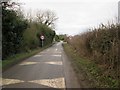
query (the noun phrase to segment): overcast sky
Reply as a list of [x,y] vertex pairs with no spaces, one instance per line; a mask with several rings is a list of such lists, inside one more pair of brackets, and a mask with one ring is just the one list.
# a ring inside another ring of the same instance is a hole
[[78,34],[83,32],[89,28],[96,27],[101,23],[105,23],[105,24],[109,21],[115,20],[115,17],[117,17],[118,11],[118,1],[120,0],[19,0],[19,2],[26,3],[21,7],[24,9],[25,13],[30,11],[30,10],[34,13],[38,10],[46,10],[48,9],[54,11],[59,19],[58,20],[56,23],[56,32],[59,34],[66,34],[73,35]]

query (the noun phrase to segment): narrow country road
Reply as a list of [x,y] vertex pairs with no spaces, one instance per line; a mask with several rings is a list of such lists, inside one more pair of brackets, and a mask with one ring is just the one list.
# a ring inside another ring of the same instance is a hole
[[58,42],[60,43],[55,44],[51,47],[29,58],[14,66],[4,72],[2,78],[2,87],[5,88],[80,88],[80,86],[78,82],[75,74],[68,59],[63,50],[62,43],[63,42]]

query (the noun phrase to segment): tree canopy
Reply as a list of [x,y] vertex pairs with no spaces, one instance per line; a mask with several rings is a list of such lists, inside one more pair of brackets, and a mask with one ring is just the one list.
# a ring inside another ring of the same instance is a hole
[[[57,19],[54,13],[49,11],[42,12],[38,14],[37,15],[37,19],[31,21],[30,19],[32,18],[25,18],[23,13],[19,10],[21,9],[16,9],[15,5],[16,6],[20,6],[21,5],[15,2],[9,1],[5,1],[1,3],[2,5],[2,59],[4,59],[10,56],[12,56],[18,53],[29,51],[36,48],[41,47],[41,42],[40,35],[44,35],[45,36],[44,45],[48,45],[48,44],[52,43],[53,39],[55,35],[55,30],[54,32],[52,27],[51,27],[55,20]],[[43,16],[40,16],[41,15]]]

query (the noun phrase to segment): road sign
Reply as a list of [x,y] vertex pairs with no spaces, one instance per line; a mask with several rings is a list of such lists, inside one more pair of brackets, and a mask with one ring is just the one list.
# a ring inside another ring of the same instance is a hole
[[44,40],[44,36],[42,35],[39,37],[43,40]]
[[42,42],[41,43],[43,48],[43,42],[44,44],[43,40],[46,38],[42,35],[40,37]]

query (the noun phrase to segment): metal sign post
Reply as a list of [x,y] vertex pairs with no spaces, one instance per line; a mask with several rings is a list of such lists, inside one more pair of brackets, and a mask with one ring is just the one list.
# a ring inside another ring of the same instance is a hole
[[40,37],[42,41],[41,44],[42,42],[42,48],[43,46],[43,42],[44,44],[43,39],[44,41],[44,36],[42,34]]
[[42,48],[43,46],[43,38],[42,40]]

